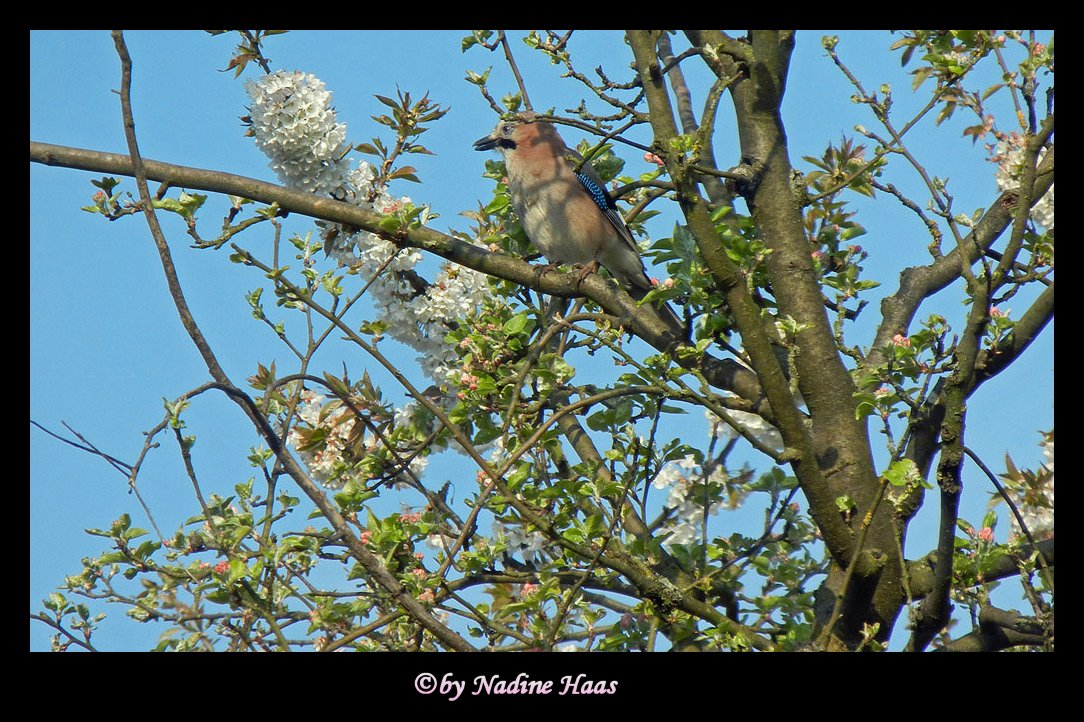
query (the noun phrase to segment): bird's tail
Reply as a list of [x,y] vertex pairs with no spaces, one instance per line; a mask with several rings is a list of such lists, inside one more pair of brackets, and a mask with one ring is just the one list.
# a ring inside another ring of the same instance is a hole
[[[690,341],[690,328],[677,314],[668,302],[664,301],[658,304],[649,302],[642,305],[650,308],[657,313],[662,321],[667,325],[671,332],[675,336],[675,340]],[[639,284],[626,286],[627,290],[632,297],[640,303],[653,287],[644,288]]]

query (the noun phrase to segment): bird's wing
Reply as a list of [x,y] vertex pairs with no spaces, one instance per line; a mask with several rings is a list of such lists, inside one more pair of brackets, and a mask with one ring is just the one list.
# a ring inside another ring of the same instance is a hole
[[[626,278],[631,284],[629,291],[637,299],[643,298],[646,292],[652,289],[653,285],[644,268],[639,248],[625,222],[597,173],[591,165],[582,161],[582,156],[575,151],[567,148],[567,158],[582,187],[603,212],[605,216],[615,228],[629,250],[634,254],[640,265],[639,275]],[[662,303],[661,317],[676,333],[678,337],[688,339],[689,333],[685,325],[667,303]]]
[[576,151],[568,149],[567,154],[575,174],[581,185],[614,227],[627,245],[639,256],[640,250],[622,216],[597,173],[589,163],[583,162],[582,156]]

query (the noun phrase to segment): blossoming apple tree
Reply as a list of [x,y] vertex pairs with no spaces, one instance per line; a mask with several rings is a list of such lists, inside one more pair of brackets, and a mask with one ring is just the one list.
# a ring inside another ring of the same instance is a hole
[[[377,97],[386,108],[366,142],[340,122],[326,84],[308,72],[274,68],[272,34],[244,31],[229,64],[244,85],[246,134],[269,159],[277,184],[143,158],[136,135],[128,48],[115,32],[129,153],[119,155],[31,142],[31,161],[99,173],[87,211],[120,223],[146,223],[184,329],[206,364],[207,382],[167,403],[164,417],[123,472],[138,493],[143,457],[172,436],[193,487],[191,519],[173,531],[126,515],[95,531],[104,547],[32,616],[55,629],[54,647],[93,647],[99,601],[120,602],[135,620],[162,625],[162,649],[571,650],[759,650],[1053,648],[1053,430],[1041,437],[1049,462],[1031,470],[981,459],[968,447],[968,402],[1021,357],[1053,318],[1053,41],[1030,31],[898,32],[891,49],[913,73],[914,88],[872,87],[836,37],[823,38],[823,49],[852,85],[862,124],[800,163],[789,155],[782,103],[795,36],[789,32],[627,31],[623,75],[581,71],[567,33],[531,32],[519,46],[501,31],[477,31],[462,40],[466,59],[498,57],[516,71],[518,52],[540,53],[564,71],[567,94],[584,100],[552,119],[590,139],[578,148],[607,183],[661,281],[640,305],[602,275],[540,268],[510,204],[499,160],[478,156],[490,196],[466,215],[469,231],[440,224],[422,198],[401,197],[427,129],[448,120],[439,99],[402,90]],[[184,297],[158,215],[184,218],[191,248],[248,270],[250,312],[288,351],[290,363],[253,358],[248,379],[227,376]],[[956,115],[973,118],[961,142],[985,147],[994,183],[984,209],[959,208],[948,180],[928,174],[911,130]],[[185,413],[209,393],[227,396],[252,434],[252,477],[223,486],[201,479],[190,461],[201,449]],[[896,277],[869,278],[864,266],[883,249],[861,244],[857,198],[905,209],[914,224],[908,247],[893,249]],[[488,71],[466,76],[494,115],[532,110],[530,81],[515,72],[516,87],[493,88]],[[931,504],[937,522],[927,549],[907,545],[918,510]],[[676,337],[646,305],[665,303],[678,312],[688,332]],[[321,368],[321,349],[349,346],[354,364]],[[960,516],[966,494],[993,499],[982,520]],[[902,117],[893,101],[903,91],[925,99],[918,112]],[[208,194],[230,199],[224,219],[203,217]],[[964,489],[961,468],[978,465],[990,484]],[[658,214],[673,219],[670,235],[643,232]],[[627,176],[623,159],[635,152],[651,171]],[[388,350],[409,348],[417,367],[405,369]],[[992,600],[995,587],[1012,583],[1013,604]],[[990,67],[1001,80],[990,88],[974,85]],[[722,136],[741,151],[724,158]]]

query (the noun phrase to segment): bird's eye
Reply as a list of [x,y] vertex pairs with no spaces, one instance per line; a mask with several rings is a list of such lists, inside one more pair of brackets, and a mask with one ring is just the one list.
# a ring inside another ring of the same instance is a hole
[[502,134],[506,136],[510,135],[515,127],[511,124],[506,124],[502,126]]

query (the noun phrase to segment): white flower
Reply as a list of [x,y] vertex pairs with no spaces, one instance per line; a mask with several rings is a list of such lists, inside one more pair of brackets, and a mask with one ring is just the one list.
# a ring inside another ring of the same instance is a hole
[[665,505],[669,508],[680,508],[685,504],[689,490],[689,480],[683,478],[674,483],[671,488]]
[[531,562],[536,554],[544,548],[547,542],[545,535],[536,531],[528,533],[524,531],[522,527],[515,526],[510,529],[499,522],[495,521],[493,525],[494,535],[499,539],[503,539],[507,545],[509,554],[521,553],[524,562]]
[[415,423],[415,417],[419,410],[419,406],[416,402],[412,401],[403,406],[395,409],[393,413],[393,427],[409,426]]
[[420,479],[428,465],[429,457],[419,454],[412,459],[408,465],[409,470],[413,473],[414,476]]
[[348,180],[350,185],[354,191],[354,202],[359,204],[362,202],[371,202],[371,198],[374,194],[373,182],[375,178],[375,174],[369,163],[361,160],[358,167],[348,175]]
[[[998,142],[995,155],[990,159],[999,164],[995,176],[998,187],[1001,192],[1019,186],[1023,160],[1023,138],[1015,133]],[[1030,217],[1036,224],[1045,228],[1052,228],[1054,224],[1054,186],[1053,183],[1043,197],[1033,204]],[[1041,150],[1038,159],[1040,163],[1047,151]]]
[[[755,438],[766,446],[780,451],[784,449],[783,440],[778,430],[757,414],[734,410],[730,410],[728,413],[732,419],[743,427]],[[710,410],[705,410],[705,415],[711,427],[711,434],[717,437],[730,439],[739,435],[737,430],[725,423]]]
[[[697,494],[690,496],[696,484],[722,485],[727,474],[718,466],[706,477],[693,456],[687,455],[682,459],[666,464],[660,471],[652,483],[655,488],[669,490],[664,506],[671,514],[671,518],[660,530],[660,534],[665,537],[664,545],[668,546],[693,543],[700,538],[699,530],[704,521],[705,511],[704,500],[696,498]],[[716,515],[722,506],[720,502],[714,501],[707,506],[707,514]],[[732,506],[736,506],[741,500],[732,501]]]
[[[1023,490],[1018,493],[1016,501],[1019,510],[1029,531],[1038,540],[1052,538],[1054,530],[1054,511],[1053,507],[1055,498],[1054,479],[1054,444],[1052,438],[1048,438],[1041,443],[1044,456],[1044,467],[1051,472],[1048,478],[1044,482],[1038,494],[1048,502],[1050,506],[1042,505],[1028,504]],[[1010,522],[1013,535],[1022,534],[1022,530],[1017,521],[1015,515],[1010,515]]]
[[696,468],[696,461],[691,455],[687,455],[682,459],[678,461],[668,463],[661,469],[652,483],[655,488],[660,489],[664,489],[677,482],[681,483],[686,481],[686,478],[689,472]]
[[[487,454],[487,459],[492,465],[498,466],[508,459],[509,454],[505,447],[505,438],[502,436],[498,436],[491,441],[478,447],[479,451]],[[462,447],[457,446],[456,449],[462,452]]]
[[693,543],[698,539],[697,527],[696,523],[688,520],[682,520],[665,525],[661,530],[662,535],[671,534],[664,542],[664,546],[683,545]]
[[429,546],[439,551],[445,550],[445,547],[452,548],[456,542],[456,538],[454,537],[438,533],[432,533],[426,537],[425,543]]
[[319,422],[319,414],[322,407],[326,400],[323,396],[311,390],[306,389],[301,392],[301,400],[297,407],[299,417],[302,421],[311,426],[316,426]]
[[331,95],[320,80],[312,75],[299,72],[279,71],[246,83],[245,88],[251,100],[250,112],[251,126],[257,147],[269,157],[271,167],[285,184],[310,192],[342,197],[347,191],[345,186],[348,164],[343,158],[349,148],[346,142],[346,125],[337,122],[336,112],[331,108]]
[[[361,160],[353,169],[344,157],[350,147],[346,142],[346,126],[338,121],[332,105],[332,95],[317,77],[297,71],[278,71],[245,84],[250,100],[251,131],[257,146],[269,157],[271,166],[284,184],[309,192],[323,194],[382,213],[393,213],[412,202],[408,197],[392,197],[384,185],[375,185],[376,175],[371,165]],[[388,324],[388,336],[417,350],[420,369],[439,385],[456,365],[460,354],[444,342],[451,324],[473,314],[490,295],[488,276],[462,267],[446,266],[423,294],[404,280],[400,272],[413,271],[423,257],[416,249],[404,249],[366,230],[348,234],[333,224],[324,229],[325,240],[338,232],[328,254],[342,265],[359,268],[363,279],[372,283],[369,290],[381,318]],[[302,420],[313,425],[323,399],[302,412]],[[418,219],[424,223],[428,215],[424,210]]]

